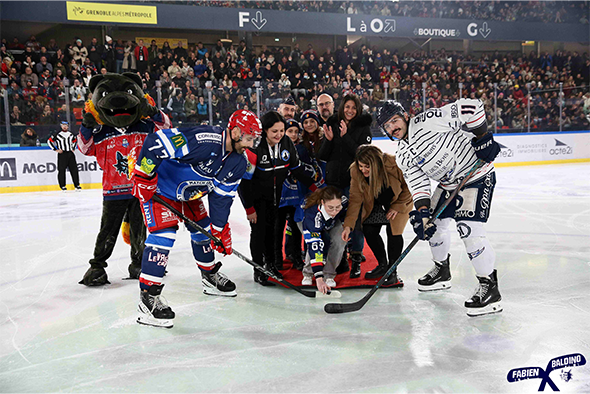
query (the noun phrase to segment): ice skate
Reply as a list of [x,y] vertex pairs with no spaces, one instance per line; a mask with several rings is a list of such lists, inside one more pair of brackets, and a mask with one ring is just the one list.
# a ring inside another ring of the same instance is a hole
[[145,291],[140,291],[140,301],[138,305],[139,316],[136,321],[140,324],[149,325],[157,327],[171,328],[173,325],[173,321],[175,314],[167,304],[166,300],[160,295],[164,286],[165,285],[152,285],[147,292]]
[[502,312],[503,309],[501,305],[501,296],[499,292],[497,276],[497,272],[495,269],[489,277],[477,277],[479,281],[479,285],[474,294],[469,300],[465,301],[465,306],[467,309],[467,315],[473,317]]
[[202,277],[203,292],[208,295],[232,297],[237,296],[235,284],[225,275],[219,272],[221,266],[221,262],[217,262],[213,269],[210,271],[201,271]]
[[444,261],[440,262],[434,261],[435,265],[428,273],[418,280],[418,291],[425,291],[446,290],[451,288],[450,258],[449,254]]

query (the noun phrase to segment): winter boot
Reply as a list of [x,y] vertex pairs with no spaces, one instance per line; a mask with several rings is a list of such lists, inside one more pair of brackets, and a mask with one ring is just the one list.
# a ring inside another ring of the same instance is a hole
[[367,272],[365,275],[365,279],[378,279],[382,277],[387,271],[388,270],[388,266],[387,264],[383,264],[383,262],[379,262],[379,264],[376,268],[372,270]]
[[140,324],[169,328],[173,327],[173,321],[175,314],[167,304],[166,300],[160,295],[164,286],[165,285],[152,285],[147,292],[145,291],[140,291],[140,301],[138,306],[139,314],[137,321]]
[[201,270],[202,278],[203,292],[208,295],[234,297],[237,295],[236,291],[236,286],[226,275],[219,272],[220,267],[222,266],[221,262],[217,262],[211,271],[207,271]]
[[381,287],[388,288],[400,288],[404,286],[404,284],[402,280],[397,274],[397,270],[394,270],[394,271],[384,282]]
[[[282,275],[277,268],[274,261],[265,260],[265,268],[269,271],[275,276],[281,279],[283,279],[283,277]],[[282,264],[282,259],[281,261],[281,266]]]
[[449,254],[444,261],[440,262],[434,261],[435,265],[428,273],[418,280],[418,291],[424,291],[445,290],[451,288],[450,255]]
[[479,316],[489,314],[498,313],[502,311],[503,309],[500,302],[502,298],[499,292],[497,276],[497,272],[495,269],[489,277],[477,277],[479,281],[479,285],[474,294],[469,300],[465,301],[465,306],[467,309],[467,316]]
[[263,286],[274,286],[276,285],[268,280],[268,276],[262,272],[256,269],[254,269],[254,281],[259,284]]
[[361,271],[362,253],[352,252],[351,255],[351,267],[349,276],[351,279],[355,278],[359,278],[361,274]]
[[341,261],[336,269],[336,275],[341,274],[349,271],[350,270],[347,251],[345,250],[342,257]]

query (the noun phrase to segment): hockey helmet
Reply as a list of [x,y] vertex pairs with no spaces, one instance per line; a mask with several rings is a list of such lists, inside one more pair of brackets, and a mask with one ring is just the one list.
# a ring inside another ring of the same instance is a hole
[[241,130],[242,137],[245,134],[250,135],[255,138],[254,145],[255,148],[260,142],[262,131],[262,125],[259,119],[253,112],[245,110],[236,110],[231,116],[229,120],[228,127],[230,131],[237,127]]
[[250,111],[244,110],[237,110],[230,117],[228,126],[229,130],[234,130],[232,129],[238,126],[243,134],[251,135],[256,138],[260,138],[262,131],[262,125],[260,121],[254,113]]
[[407,112],[404,108],[401,103],[393,100],[388,100],[383,103],[377,110],[376,117],[377,124],[385,131],[384,126],[390,119],[397,115],[405,118]]

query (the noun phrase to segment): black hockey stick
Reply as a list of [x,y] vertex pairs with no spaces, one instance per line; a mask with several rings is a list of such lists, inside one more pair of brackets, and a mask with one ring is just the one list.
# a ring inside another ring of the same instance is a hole
[[[252,266],[259,271],[272,278],[284,285],[311,299],[316,297],[316,292],[300,289],[288,282],[276,276],[271,272],[267,270],[239,252],[237,250],[233,249],[232,253],[236,255],[236,256]],[[153,200],[158,203],[164,206],[180,218],[206,236],[217,245],[223,247],[223,244],[221,240],[211,234],[194,221],[188,218],[182,213],[157,195],[153,195]]]
[[[420,239],[417,235],[408,246],[373,288],[361,299],[352,303],[329,303],[324,306],[325,312],[331,314],[352,312],[360,310],[369,300],[385,281],[394,271],[401,262],[413,248]],[[469,171],[459,185],[443,203],[439,208],[432,216],[428,223],[432,223],[456,196],[470,178],[485,162],[478,160]]]

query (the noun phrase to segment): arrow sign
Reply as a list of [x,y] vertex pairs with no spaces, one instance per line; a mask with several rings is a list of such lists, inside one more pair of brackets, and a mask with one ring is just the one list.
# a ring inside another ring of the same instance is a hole
[[265,19],[262,17],[262,13],[261,11],[257,11],[256,14],[256,18],[251,20],[252,24],[259,30],[262,29],[267,22],[267,19]]
[[491,29],[488,26],[487,22],[484,22],[482,26],[479,30],[481,34],[484,38],[488,38],[486,37],[491,33]]

